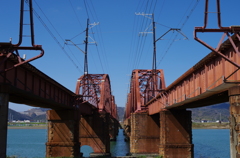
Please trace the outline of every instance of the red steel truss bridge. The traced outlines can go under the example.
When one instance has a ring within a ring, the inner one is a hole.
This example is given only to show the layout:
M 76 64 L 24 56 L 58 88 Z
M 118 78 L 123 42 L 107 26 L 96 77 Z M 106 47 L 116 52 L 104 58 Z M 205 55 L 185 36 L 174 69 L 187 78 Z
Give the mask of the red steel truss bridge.
M 133 70 L 130 83 L 130 89 L 128 94 L 125 112 L 125 118 L 124 125 L 125 133 L 130 142 L 130 153 L 133 155 L 160 155 L 164 157 L 172 157 L 176 158 L 189 157 L 194 157 L 194 145 L 192 142 L 192 132 L 191 111 L 187 108 L 193 108 L 207 106 L 219 103 L 230 102 L 230 147 L 231 157 L 240 157 L 239 147 L 240 141 L 239 135 L 240 93 L 240 40 L 240 26 L 223 27 L 221 24 L 220 9 L 220 1 L 217 0 L 217 10 L 218 28 L 207 28 L 208 16 L 208 0 L 206 0 L 204 22 L 204 26 L 200 27 L 195 27 L 194 36 L 195 40 L 212 51 L 166 88 L 163 70 Z M 207 33 L 217 32 L 223 34 L 216 49 L 198 37 L 199 33 Z
M 48 129 L 48 137 L 46 145 L 46 157 L 81 157 L 80 147 L 84 145 L 88 145 L 92 147 L 93 151 L 92 155 L 110 155 L 110 140 L 115 140 L 118 133 L 119 124 L 118 121 L 117 107 L 114 96 L 111 93 L 111 86 L 109 76 L 106 74 L 85 74 L 78 79 L 75 93 L 69 90 L 30 64 L 28 62 L 38 59 L 44 55 L 44 51 L 41 45 L 36 45 L 34 40 L 32 0 L 28 1 L 30 20 L 31 46 L 22 46 L 24 25 L 23 22 L 25 4 L 24 0 L 21 0 L 19 43 L 15 44 L 11 42 L 0 42 L 0 115 L 1 119 L 0 124 L 0 157 L 2 158 L 6 157 L 7 135 L 8 109 L 8 103 L 10 102 L 28 105 L 36 107 L 48 108 L 52 110 L 47 111 Z M 30 58 L 26 60 L 20 57 L 20 51 L 38 51 L 39 55 Z

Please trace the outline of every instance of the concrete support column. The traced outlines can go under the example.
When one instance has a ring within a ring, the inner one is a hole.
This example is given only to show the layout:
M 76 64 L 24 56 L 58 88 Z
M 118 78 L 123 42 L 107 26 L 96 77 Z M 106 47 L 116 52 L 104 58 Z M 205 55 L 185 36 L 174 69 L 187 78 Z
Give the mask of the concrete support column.
M 47 110 L 48 128 L 48 141 L 46 144 L 46 157 L 80 157 L 80 145 L 78 137 L 79 135 L 79 118 L 77 110 L 49 110 L 48 112 Z
M 231 158 L 236 158 L 240 157 L 240 86 L 236 86 L 229 89 L 229 94 L 230 112 L 230 150 Z
M 114 119 L 114 124 L 116 136 L 118 135 L 119 131 L 120 125 L 119 121 Z
M 129 118 L 125 120 L 124 123 L 123 128 L 123 132 L 125 136 L 125 139 L 123 140 L 128 141 L 130 140 L 131 130 L 130 128 L 131 124 L 131 119 Z
M 165 158 L 173 158 L 171 157 L 178 158 L 193 158 L 193 154 L 194 154 L 193 150 L 192 137 L 192 128 L 191 115 L 191 111 L 181 110 L 168 110 L 164 111 L 160 111 L 160 143 L 159 154 Z
M 7 131 L 8 115 L 8 110 L 9 94 L 7 93 L 0 93 L 0 156 L 1 158 L 5 158 L 6 156 L 7 139 Z
M 85 145 L 91 146 L 94 152 L 90 154 L 91 157 L 104 156 L 106 157 L 111 156 L 110 151 L 110 144 L 109 127 L 109 123 L 110 117 L 109 119 L 109 114 L 100 114 L 97 112 L 95 112 L 95 113 L 89 116 L 82 116 L 80 123 L 80 129 L 79 142 L 80 140 L 82 146 Z
M 112 141 L 116 141 L 116 138 L 118 134 L 118 129 L 119 125 L 118 127 L 118 121 L 113 118 L 110 118 L 109 129 L 110 140 Z
M 159 155 L 159 132 L 160 128 L 159 121 L 159 114 L 152 115 L 150 116 L 146 113 L 132 113 L 131 116 L 131 126 L 130 145 L 130 154 L 133 156 L 139 156 L 144 155 L 155 156 Z
M 116 136 L 115 129 L 114 120 L 115 119 L 111 118 L 109 120 L 109 131 L 110 141 L 116 141 Z

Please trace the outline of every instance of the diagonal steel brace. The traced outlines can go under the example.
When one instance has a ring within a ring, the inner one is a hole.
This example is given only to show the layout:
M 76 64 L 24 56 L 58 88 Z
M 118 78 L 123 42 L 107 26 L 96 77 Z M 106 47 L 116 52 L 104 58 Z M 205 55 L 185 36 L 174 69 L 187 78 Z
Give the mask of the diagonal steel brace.
M 217 54 L 219 55 L 227 61 L 237 67 L 237 69 L 234 73 L 236 72 L 240 69 L 240 65 L 235 62 L 231 60 L 223 54 L 220 50 L 221 44 L 222 44 L 225 37 L 227 36 L 235 52 L 240 56 L 240 52 L 238 51 L 237 47 L 232 38 L 230 35 L 230 33 L 234 33 L 238 40 L 240 41 L 240 37 L 239 34 L 240 30 L 240 26 L 234 26 L 226 27 L 222 27 L 221 23 L 220 0 L 216 0 L 217 6 L 217 14 L 218 24 L 218 28 L 214 29 L 209 29 L 207 28 L 208 16 L 208 0 L 206 0 L 205 3 L 205 11 L 204 22 L 204 26 L 200 27 L 195 27 L 194 32 L 194 39 Z M 199 32 L 203 32 L 201 33 L 208 32 L 223 32 L 223 35 L 219 42 L 217 47 L 216 49 L 214 48 L 197 37 L 197 33 Z M 226 78 L 228 78 L 234 74 L 231 74 L 231 75 Z M 226 82 L 226 79 L 225 80 Z

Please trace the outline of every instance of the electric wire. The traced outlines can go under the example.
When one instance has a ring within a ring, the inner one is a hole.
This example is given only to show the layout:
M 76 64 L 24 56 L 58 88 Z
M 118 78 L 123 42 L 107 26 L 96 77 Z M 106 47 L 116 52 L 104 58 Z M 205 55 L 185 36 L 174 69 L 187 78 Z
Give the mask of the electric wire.
M 103 73 L 104 73 L 103 65 L 101 60 L 99 50 L 97 46 L 98 45 L 95 45 L 97 50 L 98 58 L 99 56 L 100 63 Z M 93 33 L 92 31 L 93 37 L 94 38 L 95 38 Z
M 138 66 L 140 62 L 141 58 L 144 48 L 144 44 L 146 40 L 146 36 L 143 37 L 145 38 L 139 38 L 137 45 L 137 49 L 135 53 L 136 54 L 136 58 L 135 59 L 133 69 L 134 67 L 138 67 Z M 149 19 L 141 17 L 142 19 L 140 25 L 140 29 L 139 29 L 140 31 L 138 32 L 143 31 L 144 27 L 145 29 L 148 23 L 147 19 L 148 20 Z M 147 13 L 147 9 L 149 5 L 149 0 L 148 0 L 146 4 L 146 5 L 144 5 L 144 2 L 142 6 L 144 7 L 145 6 L 144 11 L 143 14 Z
M 70 39 L 71 40 L 72 40 L 85 32 L 87 31 L 85 30 L 81 32 Z
M 180 28 L 182 31 L 182 29 L 185 25 L 189 19 L 195 9 L 199 3 L 199 0 L 197 0 L 193 7 L 190 11 L 188 15 L 186 16 L 185 20 L 182 24 Z M 167 48 L 159 62 L 157 66 L 158 67 L 168 52 L 175 41 L 175 40 L 179 34 L 176 34 L 174 38 Z M 181 23 L 177 24 L 180 25 L 180 24 Z
M 70 5 L 75 15 L 75 16 L 78 21 L 80 25 L 82 30 L 83 30 L 83 26 L 82 25 L 79 18 L 78 17 L 76 12 L 71 1 L 72 0 L 69 0 Z
M 89 16 L 91 15 L 91 18 L 96 21 L 97 21 L 98 17 L 97 17 L 97 14 L 95 9 L 92 3 L 91 3 L 91 1 L 90 2 L 91 4 L 87 3 L 86 1 L 84 1 L 84 5 L 86 9 L 87 14 Z M 100 55 L 100 51 L 98 47 L 98 45 L 96 45 L 96 50 L 98 54 L 98 58 L 99 58 L 99 60 L 102 70 L 104 72 L 104 68 L 102 63 L 104 63 L 102 62 L 101 55 Z M 103 55 L 102 55 L 103 59 L 105 59 L 106 62 L 104 62 L 105 63 L 105 65 L 107 65 L 109 63 L 107 62 L 106 53 L 105 53 L 105 47 L 104 50 L 102 51 L 103 53 L 102 53 Z M 97 34 L 98 35 L 98 39 L 101 41 L 101 45 L 100 46 L 102 46 L 103 45 L 103 39 L 102 36 L 99 35 L 99 34 Z M 96 27 L 96 30 L 99 30 L 99 27 Z M 95 37 L 92 31 L 93 36 L 94 36 L 94 39 L 95 39 Z M 98 31 L 98 32 L 101 32 L 101 31 Z M 108 66 L 106 66 L 108 68 Z M 103 47 L 100 47 L 103 48 Z M 92 9 L 91 8 L 92 8 Z M 93 11 L 92 11 L 93 10 Z M 96 18 L 95 17 L 96 17 Z
M 159 21 L 161 13 L 162 13 L 165 3 L 165 0 L 163 0 L 163 2 L 160 9 L 158 14 L 157 15 L 157 19 L 156 17 L 157 21 Z
M 40 22 L 44 27 L 50 35 L 61 49 L 73 64 L 77 70 L 81 73 L 83 73 L 83 71 L 79 69 L 78 65 L 77 65 L 65 49 L 64 46 L 66 45 L 62 46 L 61 44 L 58 40 L 54 35 L 52 32 L 40 16 L 36 11 L 36 10 L 33 9 L 33 11 L 35 15 L 38 19 Z M 40 6 L 39 6 L 35 0 L 34 1 L 40 10 L 48 21 L 53 28 L 60 38 L 64 41 L 64 40 L 58 32 L 50 21 L 42 10 Z
M 89 15 L 88 10 L 86 4 L 86 0 L 83 0 L 85 8 L 87 15 L 88 19 L 89 17 Z
M 137 45 L 136 54 L 135 52 L 136 56 L 135 54 L 136 57 L 134 61 L 133 67 L 138 67 L 140 63 L 144 49 L 145 49 L 145 45 L 147 38 L 146 34 L 144 34 L 143 38 L 140 38 L 137 43 L 138 43 Z M 145 6 L 144 11 L 146 12 L 142 12 L 147 14 L 151 13 L 155 13 L 154 12 L 156 5 L 157 0 L 156 2 L 155 0 L 155 4 L 152 0 L 151 3 L 149 0 L 145 3 L 143 3 L 143 6 Z M 148 27 L 149 21 L 149 19 L 145 17 L 144 18 L 142 17 L 143 19 L 141 23 L 140 30 L 143 30 L 143 28 L 147 28 L 151 26 L 152 25 L 151 21 L 149 26 Z
M 102 34 L 100 33 L 101 31 L 101 26 L 95 28 L 97 29 L 95 30 L 99 30 L 97 34 L 98 38 L 101 42 L 100 47 L 101 48 L 103 53 L 102 54 L 102 55 L 105 65 L 107 71 L 110 72 L 109 69 L 107 57 L 104 45 Z M 97 13 L 93 4 L 91 0 L 90 3 L 93 9 L 93 13 L 95 14 L 91 14 L 96 16 L 96 20 L 93 15 L 93 19 L 96 21 L 100 21 L 98 19 Z M 98 50 L 98 45 L 96 45 L 97 50 L 99 59 L 102 67 L 104 73 L 104 71 L 103 66 L 101 58 L 99 48 Z

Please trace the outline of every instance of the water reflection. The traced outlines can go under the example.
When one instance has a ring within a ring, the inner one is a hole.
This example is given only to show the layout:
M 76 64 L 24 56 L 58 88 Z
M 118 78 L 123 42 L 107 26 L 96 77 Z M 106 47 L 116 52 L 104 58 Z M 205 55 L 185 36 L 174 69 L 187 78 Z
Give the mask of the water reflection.
M 125 138 L 123 134 L 123 129 L 119 129 L 119 133 L 117 137 L 116 141 L 111 141 L 110 146 L 111 155 L 114 156 L 126 156 L 126 154 L 128 154 L 130 150 L 130 147 L 129 142 L 125 142 L 124 139 Z
M 119 133 L 116 139 L 116 141 L 111 141 L 110 144 L 110 149 L 111 155 L 112 157 L 119 156 L 125 156 L 129 153 L 130 149 L 130 147 L 129 142 L 125 142 L 124 140 L 125 136 L 123 134 L 123 129 L 119 129 Z M 89 146 L 84 145 L 84 146 L 80 147 L 82 148 L 80 149 L 83 154 L 84 157 L 88 157 L 91 155 L 89 154 L 93 152 L 93 149 Z
M 89 154 L 93 152 L 93 151 L 92 147 L 85 145 L 83 145 L 80 149 L 80 150 L 83 154 L 84 157 L 88 157 L 91 155 Z

